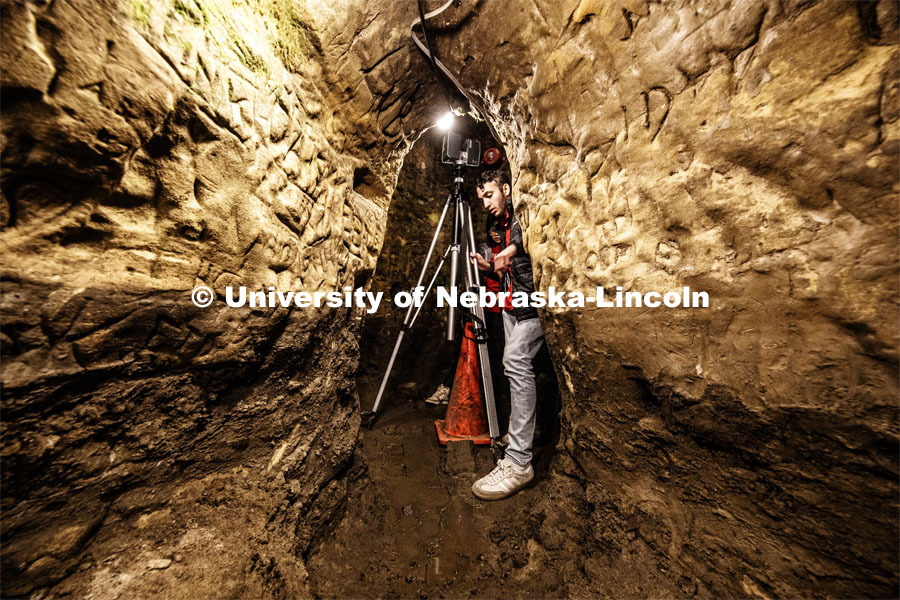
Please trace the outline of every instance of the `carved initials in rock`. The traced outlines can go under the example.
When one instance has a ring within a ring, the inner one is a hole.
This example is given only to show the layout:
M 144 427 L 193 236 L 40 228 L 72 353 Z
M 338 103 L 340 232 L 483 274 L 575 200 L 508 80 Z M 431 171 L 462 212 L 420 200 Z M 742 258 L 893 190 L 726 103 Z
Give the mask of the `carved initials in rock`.
M 650 89 L 649 92 L 641 92 L 641 97 L 643 98 L 645 111 L 644 116 L 644 126 L 651 131 L 651 142 L 655 139 L 664 124 L 669 112 L 672 96 L 670 92 L 664 87 L 657 86 Z

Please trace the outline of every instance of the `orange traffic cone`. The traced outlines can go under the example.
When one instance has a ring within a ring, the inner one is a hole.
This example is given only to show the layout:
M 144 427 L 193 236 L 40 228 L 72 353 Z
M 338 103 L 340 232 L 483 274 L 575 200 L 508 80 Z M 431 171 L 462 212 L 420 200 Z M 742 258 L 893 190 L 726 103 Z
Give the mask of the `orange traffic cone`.
M 475 344 L 473 323 L 469 322 L 465 327 L 465 331 L 445 419 L 435 421 L 439 441 L 444 446 L 450 441 L 471 441 L 475 444 L 490 444 L 491 441 L 483 409 L 480 382 L 480 372 L 477 352 Z

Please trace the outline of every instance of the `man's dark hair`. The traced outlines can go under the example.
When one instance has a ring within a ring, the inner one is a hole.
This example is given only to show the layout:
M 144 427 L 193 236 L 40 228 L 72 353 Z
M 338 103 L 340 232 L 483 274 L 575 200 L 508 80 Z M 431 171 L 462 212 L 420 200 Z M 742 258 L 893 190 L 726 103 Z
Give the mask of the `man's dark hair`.
M 484 188 L 485 184 L 489 182 L 495 182 L 500 188 L 504 184 L 510 185 L 510 180 L 509 176 L 505 171 L 497 170 L 486 170 L 479 174 L 476 184 L 478 188 Z

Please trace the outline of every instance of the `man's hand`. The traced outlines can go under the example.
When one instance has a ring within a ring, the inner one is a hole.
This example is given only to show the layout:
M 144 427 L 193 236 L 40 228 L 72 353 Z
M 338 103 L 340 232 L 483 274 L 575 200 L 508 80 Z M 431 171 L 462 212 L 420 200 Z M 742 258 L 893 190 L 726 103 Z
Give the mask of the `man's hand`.
M 493 257 L 493 271 L 502 276 L 505 271 L 510 267 L 510 258 L 516 254 L 516 246 L 510 246 Z M 491 269 L 491 263 L 486 260 L 480 254 L 472 252 L 470 257 L 480 270 L 487 271 Z
M 490 263 L 483 258 L 479 253 L 471 252 L 470 254 L 470 258 L 473 259 L 473 263 L 475 263 L 479 270 L 486 271 L 490 269 Z
M 495 255 L 493 260 L 495 273 L 501 274 L 509 268 L 510 264 L 510 260 L 516 253 L 516 246 L 509 246 L 497 255 Z

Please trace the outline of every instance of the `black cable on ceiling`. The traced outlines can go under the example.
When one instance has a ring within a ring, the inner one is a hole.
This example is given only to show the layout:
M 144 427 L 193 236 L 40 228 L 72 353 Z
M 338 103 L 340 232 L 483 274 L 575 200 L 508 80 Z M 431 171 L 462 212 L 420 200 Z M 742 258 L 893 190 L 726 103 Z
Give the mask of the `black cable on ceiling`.
M 485 117 L 485 112 L 478 101 L 467 92 L 458 80 L 442 62 L 436 58 L 430 47 L 425 24 L 427 20 L 440 14 L 457 0 L 449 0 L 437 9 L 428 13 L 423 13 L 422 0 L 418 0 L 419 18 L 415 19 L 411 26 L 411 36 L 414 42 L 421 52 L 425 54 L 444 87 L 448 102 L 452 112 L 453 108 L 451 103 L 452 95 L 447 91 L 445 78 L 453 83 L 462 96 L 469 102 L 470 112 L 478 120 L 484 121 L 496 141 L 500 140 L 490 121 Z M 421 24 L 426 39 L 425 44 L 416 36 L 415 26 Z M 442 72 L 446 78 L 440 77 Z
M 419 21 L 421 25 L 425 46 L 428 51 L 426 55 L 433 70 L 442 87 L 449 109 L 453 111 L 452 96 L 445 79 L 439 71 L 435 62 L 434 52 L 432 51 L 423 4 L 423 0 L 417 0 L 417 5 L 419 17 Z

